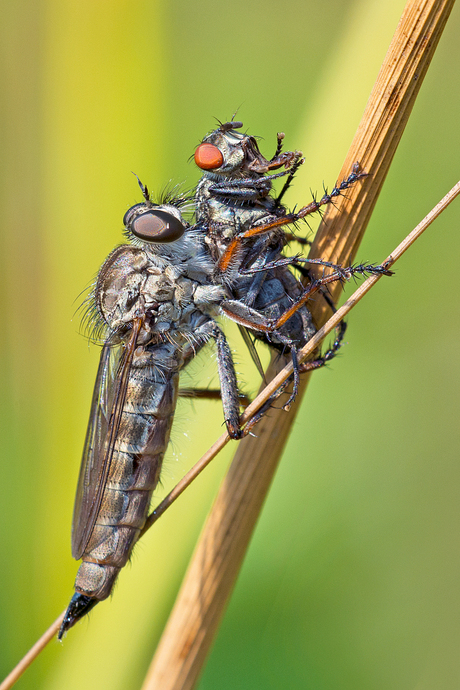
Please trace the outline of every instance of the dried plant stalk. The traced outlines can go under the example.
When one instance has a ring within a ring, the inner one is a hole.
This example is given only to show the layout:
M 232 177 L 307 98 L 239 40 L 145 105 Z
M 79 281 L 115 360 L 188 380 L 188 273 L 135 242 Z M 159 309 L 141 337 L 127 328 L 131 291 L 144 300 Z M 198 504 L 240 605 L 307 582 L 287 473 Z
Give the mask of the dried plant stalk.
M 257 425 L 257 438 L 249 437 L 242 441 L 205 525 L 168 622 L 143 686 L 143 690 L 188 690 L 195 687 L 220 622 L 295 416 L 301 394 L 289 414 L 275 409 Z M 347 199 L 328 210 L 318 232 L 310 255 L 346 265 L 352 261 L 356 253 L 421 85 L 455 0 L 410 0 L 406 6 L 373 89 L 362 119 L 343 166 L 340 179 L 346 177 L 357 160 L 371 175 L 364 183 L 351 189 Z M 313 305 L 313 315 L 319 327 L 325 322 L 327 307 L 318 300 Z M 273 364 L 266 376 L 273 375 Z M 301 393 L 308 383 L 304 379 Z M 340 286 L 334 288 L 335 297 Z

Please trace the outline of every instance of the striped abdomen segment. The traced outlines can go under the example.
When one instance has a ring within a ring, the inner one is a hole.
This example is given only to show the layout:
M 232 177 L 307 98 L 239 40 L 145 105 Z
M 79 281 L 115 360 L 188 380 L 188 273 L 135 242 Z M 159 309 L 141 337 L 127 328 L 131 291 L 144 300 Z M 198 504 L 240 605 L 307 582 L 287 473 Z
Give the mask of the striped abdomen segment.
M 76 591 L 89 597 L 101 600 L 109 595 L 119 571 L 126 563 L 147 517 L 151 496 L 159 480 L 163 458 L 169 439 L 177 396 L 179 371 L 182 365 L 182 356 L 180 350 L 169 343 L 140 348 L 136 352 L 129 375 L 128 386 L 120 426 L 114 446 L 113 454 L 101 504 L 94 528 L 84 553 L 75 584 Z

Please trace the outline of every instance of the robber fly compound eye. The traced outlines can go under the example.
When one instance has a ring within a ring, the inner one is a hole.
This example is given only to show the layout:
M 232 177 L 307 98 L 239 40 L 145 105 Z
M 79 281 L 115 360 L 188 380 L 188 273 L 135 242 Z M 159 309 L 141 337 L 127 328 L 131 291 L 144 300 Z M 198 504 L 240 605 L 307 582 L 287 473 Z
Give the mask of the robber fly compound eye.
M 223 154 L 215 145 L 207 143 L 201 143 L 196 150 L 194 158 L 198 167 L 204 170 L 213 170 L 221 167 L 224 161 Z
M 137 204 L 129 209 L 124 216 L 124 223 L 127 229 L 136 237 L 146 242 L 157 243 L 165 243 L 177 241 L 184 234 L 185 228 L 181 221 L 174 215 L 163 210 L 153 207 L 148 207 L 144 204 Z

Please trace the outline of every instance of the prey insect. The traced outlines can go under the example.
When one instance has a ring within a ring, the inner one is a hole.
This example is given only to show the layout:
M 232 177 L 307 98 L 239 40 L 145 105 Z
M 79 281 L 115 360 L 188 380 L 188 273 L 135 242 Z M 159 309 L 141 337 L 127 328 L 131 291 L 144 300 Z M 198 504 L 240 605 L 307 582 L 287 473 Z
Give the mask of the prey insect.
M 310 260 L 298 255 L 287 258 L 282 252 L 292 238 L 306 245 L 305 239 L 284 231 L 287 226 L 295 225 L 344 194 L 347 189 L 367 176 L 356 163 L 349 176 L 319 200 L 314 199 L 296 212 L 289 212 L 281 202 L 304 158 L 299 151 L 282 151 L 284 134 L 278 133 L 275 155 L 269 160 L 260 153 L 256 138 L 237 131 L 243 126 L 241 122 L 231 121 L 223 124 L 206 136 L 195 152 L 195 163 L 204 171 L 196 191 L 196 221 L 204 229 L 209 250 L 215 262 L 214 279 L 232 290 L 236 302 L 228 301 L 223 308 L 225 314 L 239 323 L 244 338 L 259 369 L 261 365 L 249 334 L 281 352 L 290 351 L 293 365 L 293 391 L 285 406 L 289 407 L 297 392 L 301 373 L 320 367 L 332 359 L 341 345 L 346 326 L 342 322 L 333 346 L 319 359 L 299 365 L 296 352 L 316 333 L 307 302 L 320 291 L 333 307 L 325 290 L 330 283 L 347 280 L 354 276 L 372 273 L 393 274 L 385 266 L 363 265 L 344 267 L 317 259 Z M 304 286 L 290 269 L 294 268 L 309 280 L 307 265 L 318 264 L 330 269 L 330 273 Z M 273 179 L 286 177 L 280 194 L 273 194 Z

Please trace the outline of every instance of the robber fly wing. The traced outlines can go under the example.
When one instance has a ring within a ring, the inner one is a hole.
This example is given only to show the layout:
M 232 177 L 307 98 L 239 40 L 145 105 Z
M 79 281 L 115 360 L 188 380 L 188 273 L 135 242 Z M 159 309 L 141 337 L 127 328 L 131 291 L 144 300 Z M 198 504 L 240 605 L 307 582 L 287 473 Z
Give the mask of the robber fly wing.
M 254 343 L 251 337 L 250 333 L 244 326 L 238 325 L 241 334 L 245 344 L 249 351 L 251 357 L 259 373 L 265 382 L 265 373 L 260 359 Z
M 128 343 L 114 346 L 110 339 L 103 346 L 93 394 L 90 416 L 84 447 L 74 509 L 72 528 L 72 556 L 78 560 L 83 554 L 91 536 L 97 518 L 109 472 L 126 396 L 129 374 L 138 335 L 141 325 L 141 319 L 134 324 Z
M 74 558 L 79 559 L 84 551 L 93 527 L 98 507 L 95 501 L 104 472 L 105 442 L 108 436 L 111 402 L 114 396 L 114 389 L 116 385 L 116 374 L 122 353 L 122 346 L 113 346 L 107 341 L 102 350 L 93 395 L 90 415 L 81 464 L 74 509 L 72 529 L 72 554 Z

